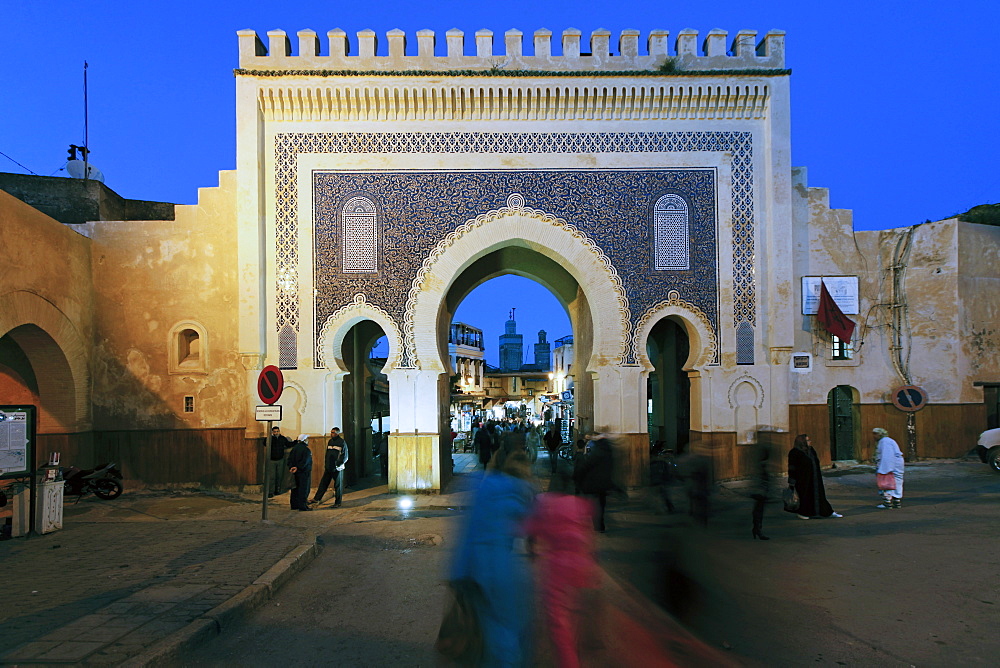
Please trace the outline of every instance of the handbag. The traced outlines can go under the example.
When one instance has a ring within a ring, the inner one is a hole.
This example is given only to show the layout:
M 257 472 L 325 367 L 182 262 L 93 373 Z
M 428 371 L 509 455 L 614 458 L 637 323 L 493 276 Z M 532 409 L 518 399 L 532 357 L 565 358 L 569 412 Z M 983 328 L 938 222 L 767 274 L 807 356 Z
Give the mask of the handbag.
M 782 494 L 782 498 L 785 510 L 789 512 L 798 512 L 800 505 L 800 500 L 796 490 L 792 487 L 786 487 Z
M 477 604 L 482 600 L 483 594 L 478 584 L 469 578 L 450 582 L 451 601 L 444 615 L 435 644 L 435 649 L 448 659 L 461 664 L 477 665 L 481 660 L 483 652 L 483 639 L 482 630 L 477 610 Z
M 876 484 L 878 489 L 883 491 L 894 490 L 896 487 L 895 475 L 892 473 L 876 473 Z

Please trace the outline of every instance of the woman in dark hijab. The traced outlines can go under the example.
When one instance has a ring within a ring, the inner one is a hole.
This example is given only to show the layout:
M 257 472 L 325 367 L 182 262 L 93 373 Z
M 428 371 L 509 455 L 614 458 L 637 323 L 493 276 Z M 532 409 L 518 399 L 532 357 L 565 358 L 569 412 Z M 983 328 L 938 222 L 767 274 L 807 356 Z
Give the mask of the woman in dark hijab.
M 801 519 L 810 519 L 816 517 L 825 517 L 841 518 L 841 514 L 834 512 L 826 497 L 818 456 L 806 434 L 799 434 L 795 439 L 793 448 L 788 453 L 788 467 L 789 487 L 793 487 L 798 495 L 800 503 L 796 515 Z

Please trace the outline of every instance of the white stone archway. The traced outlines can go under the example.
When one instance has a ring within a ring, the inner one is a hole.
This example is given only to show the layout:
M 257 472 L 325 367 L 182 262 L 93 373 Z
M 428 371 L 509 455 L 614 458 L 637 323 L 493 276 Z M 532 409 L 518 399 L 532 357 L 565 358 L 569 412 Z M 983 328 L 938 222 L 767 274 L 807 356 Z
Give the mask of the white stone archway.
M 356 293 L 351 303 L 339 309 L 328 317 L 320 332 L 317 353 L 319 366 L 346 375 L 348 367 L 344 361 L 342 352 L 344 340 L 353 326 L 364 320 L 372 320 L 381 327 L 387 338 L 389 351 L 386 366 L 387 371 L 400 366 L 402 350 L 402 339 L 398 325 L 383 309 L 367 302 L 365 295 Z
M 506 207 L 485 213 L 460 226 L 441 241 L 429 255 L 412 283 L 403 328 L 405 354 L 409 365 L 422 370 L 443 373 L 448 369 L 438 344 L 438 319 L 443 302 L 456 279 L 476 260 L 505 246 L 523 245 L 559 263 L 577 282 L 587 297 L 591 313 L 600 316 L 601 327 L 594 327 L 592 354 L 585 367 L 589 372 L 606 363 L 623 363 L 629 341 L 630 317 L 628 302 L 622 283 L 608 257 L 588 236 L 566 221 L 541 211 L 526 207 L 523 196 L 516 193 L 509 195 Z
M 646 350 L 646 343 L 655 325 L 664 318 L 672 317 L 682 325 L 689 339 L 690 351 L 689 357 L 685 365 L 685 370 L 700 370 L 715 361 L 718 355 L 718 337 L 707 315 L 695 305 L 682 299 L 677 291 L 671 290 L 665 300 L 648 309 L 636 325 L 631 344 L 635 353 L 635 359 L 649 372 L 654 368 L 648 357 Z

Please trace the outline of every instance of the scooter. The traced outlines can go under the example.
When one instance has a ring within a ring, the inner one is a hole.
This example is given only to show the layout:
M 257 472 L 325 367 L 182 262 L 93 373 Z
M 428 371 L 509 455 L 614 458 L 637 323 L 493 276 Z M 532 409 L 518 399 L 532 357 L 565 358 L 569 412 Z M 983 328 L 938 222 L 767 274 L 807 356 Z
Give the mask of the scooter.
M 69 467 L 64 471 L 65 493 L 78 496 L 77 502 L 85 493 L 92 492 L 99 498 L 109 500 L 119 497 L 123 493 L 122 474 L 116 467 L 116 463 L 101 464 L 96 469 L 82 470 L 76 467 Z

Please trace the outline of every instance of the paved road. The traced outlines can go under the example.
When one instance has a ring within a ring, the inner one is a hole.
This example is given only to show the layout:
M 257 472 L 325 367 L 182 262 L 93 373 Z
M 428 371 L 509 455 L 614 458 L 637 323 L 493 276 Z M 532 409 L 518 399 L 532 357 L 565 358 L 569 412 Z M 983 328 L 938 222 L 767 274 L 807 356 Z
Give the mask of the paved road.
M 694 528 L 686 516 L 655 512 L 642 492 L 611 504 L 608 533 L 600 537 L 601 562 L 609 572 L 670 609 L 710 644 L 742 666 L 848 665 L 853 666 L 923 666 L 996 665 L 1000 642 L 996 629 L 998 590 L 994 582 L 998 532 L 996 518 L 1000 479 L 978 463 L 952 462 L 909 466 L 903 510 L 877 511 L 870 467 L 827 473 L 828 495 L 843 519 L 801 521 L 771 505 L 764 525 L 772 541 L 750 540 L 749 502 L 738 483 L 716 493 L 709 529 Z M 430 509 L 407 518 L 387 507 L 352 509 L 320 536 L 325 548 L 319 558 L 242 626 L 181 657 L 176 665 L 312 665 L 365 666 L 370 665 L 425 666 L 436 664 L 430 645 L 444 604 L 441 577 L 453 536 L 452 509 Z M 620 658 L 617 662 L 594 661 L 587 665 L 645 665 Z

